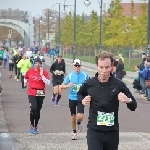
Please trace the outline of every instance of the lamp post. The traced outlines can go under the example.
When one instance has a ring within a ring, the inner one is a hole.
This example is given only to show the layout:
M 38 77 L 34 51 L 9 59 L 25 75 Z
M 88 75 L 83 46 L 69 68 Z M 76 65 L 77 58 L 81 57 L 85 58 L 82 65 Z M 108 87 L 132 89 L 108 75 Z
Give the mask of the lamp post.
M 58 50 L 59 48 L 58 55 L 61 51 L 60 46 L 60 10 L 61 12 L 60 7 L 61 3 L 56 3 L 50 8 L 52 9 L 55 5 L 59 5 L 59 15 L 58 19 L 59 17 L 58 22 Z M 50 18 L 52 18 L 51 14 L 49 17 Z
M 102 5 L 103 1 L 101 0 L 101 2 L 97 0 L 99 4 L 100 12 L 100 24 L 99 37 L 99 54 L 102 50 Z M 84 3 L 87 7 L 91 4 L 90 0 L 86 0 Z
M 41 37 L 40 34 L 40 24 L 42 21 L 42 17 L 39 16 L 39 49 L 40 47 L 41 38 L 40 40 Z
M 74 0 L 74 36 L 73 51 L 73 61 L 75 59 L 76 51 L 76 0 Z M 99 4 L 100 8 L 100 30 L 99 45 L 99 52 L 103 51 L 102 50 L 102 0 L 101 0 L 101 4 L 100 1 L 97 0 Z M 90 6 L 91 3 L 90 0 L 86 0 L 84 3 L 87 7 Z M 65 6 L 73 6 L 71 5 L 65 5 L 66 0 L 64 2 L 64 11 L 62 12 L 65 12 Z
M 149 55 L 150 53 L 150 0 L 148 2 L 148 20 L 147 33 L 147 47 L 146 54 Z

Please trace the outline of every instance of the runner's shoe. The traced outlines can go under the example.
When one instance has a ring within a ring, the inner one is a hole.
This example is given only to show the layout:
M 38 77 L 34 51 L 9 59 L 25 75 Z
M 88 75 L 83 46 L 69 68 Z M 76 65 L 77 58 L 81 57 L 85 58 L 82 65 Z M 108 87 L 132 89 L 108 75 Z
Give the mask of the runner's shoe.
M 38 134 L 38 132 L 37 127 L 35 127 L 33 132 L 34 134 Z
M 29 133 L 33 133 L 34 131 L 34 127 L 31 125 L 28 131 Z
M 14 79 L 17 79 L 17 76 L 15 76 Z
M 10 73 L 9 78 L 11 78 L 11 74 Z
M 59 106 L 59 103 L 57 102 L 56 101 L 55 106 Z
M 55 101 L 55 97 L 52 96 L 51 99 L 52 103 L 53 102 Z
M 78 125 L 78 131 L 81 132 L 82 132 L 82 124 Z
M 77 133 L 72 133 L 72 140 L 77 140 Z
M 17 79 L 17 82 L 19 82 L 19 79 Z

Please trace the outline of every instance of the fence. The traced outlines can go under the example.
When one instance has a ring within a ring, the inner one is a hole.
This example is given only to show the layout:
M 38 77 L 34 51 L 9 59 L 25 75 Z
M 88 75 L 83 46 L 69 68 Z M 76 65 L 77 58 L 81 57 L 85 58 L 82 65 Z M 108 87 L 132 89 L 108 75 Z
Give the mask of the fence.
M 125 47 L 121 47 L 118 49 L 112 49 L 105 47 L 102 48 L 106 50 L 104 51 L 107 51 L 111 53 L 115 56 L 117 56 L 121 53 L 125 59 L 125 69 L 128 71 L 134 71 L 134 67 L 135 65 L 139 65 L 141 63 L 142 59 L 142 51 L 129 48 Z M 98 47 L 88 46 L 77 46 L 76 49 L 75 58 L 77 58 L 83 61 L 89 62 L 91 63 L 95 63 L 95 57 L 98 52 L 99 52 Z M 73 59 L 73 54 L 72 47 L 68 46 L 64 48 L 63 49 L 63 56 L 67 58 Z

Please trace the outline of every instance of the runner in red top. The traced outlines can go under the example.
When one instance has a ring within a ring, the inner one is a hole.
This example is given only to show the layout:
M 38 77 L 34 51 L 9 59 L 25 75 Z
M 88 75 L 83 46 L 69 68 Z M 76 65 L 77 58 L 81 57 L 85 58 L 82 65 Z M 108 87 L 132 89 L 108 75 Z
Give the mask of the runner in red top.
M 45 97 L 45 84 L 50 85 L 50 81 L 49 77 L 48 72 L 41 67 L 42 63 L 41 59 L 40 58 L 36 58 L 34 61 L 34 68 L 29 69 L 26 73 L 24 77 L 24 82 L 26 87 L 28 81 L 28 91 L 27 89 L 28 97 L 29 101 L 31 110 L 30 111 L 30 119 L 31 123 L 30 128 L 28 131 L 30 133 L 38 134 L 38 132 L 37 128 L 38 122 L 40 118 L 40 111 L 42 107 L 43 101 Z

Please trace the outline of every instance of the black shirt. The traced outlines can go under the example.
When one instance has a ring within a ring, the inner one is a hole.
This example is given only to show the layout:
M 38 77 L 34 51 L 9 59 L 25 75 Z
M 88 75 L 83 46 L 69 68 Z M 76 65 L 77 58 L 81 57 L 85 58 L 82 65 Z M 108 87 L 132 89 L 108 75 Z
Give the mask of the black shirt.
M 81 101 L 85 98 L 83 97 L 90 95 L 91 97 L 91 101 L 89 111 L 89 115 L 88 128 L 92 128 L 99 131 L 104 131 L 119 130 L 118 115 L 119 105 L 118 94 L 121 92 L 123 92 L 127 97 L 132 99 L 132 102 L 126 104 L 128 108 L 132 111 L 135 111 L 137 104 L 134 98 L 129 90 L 123 82 L 112 75 L 111 76 L 108 81 L 109 82 L 104 83 L 100 83 L 97 77 L 98 77 L 98 72 L 95 77 L 92 78 L 83 84 L 80 89 L 77 95 L 80 102 Z M 114 113 L 114 125 L 109 126 L 103 125 L 97 125 L 97 119 L 99 111 L 101 113 L 107 113 L 111 114 Z
M 60 62 L 62 63 L 58 63 L 58 61 L 56 61 L 51 65 L 50 70 L 51 74 L 52 72 L 52 78 L 55 79 L 63 79 L 64 78 L 64 74 L 59 75 L 55 75 L 54 73 L 56 70 L 63 71 L 65 74 L 65 62 L 63 61 Z

